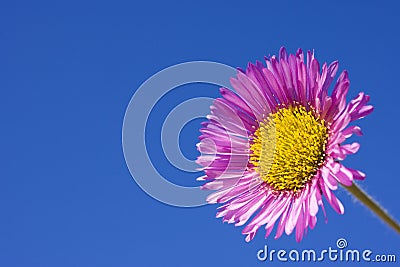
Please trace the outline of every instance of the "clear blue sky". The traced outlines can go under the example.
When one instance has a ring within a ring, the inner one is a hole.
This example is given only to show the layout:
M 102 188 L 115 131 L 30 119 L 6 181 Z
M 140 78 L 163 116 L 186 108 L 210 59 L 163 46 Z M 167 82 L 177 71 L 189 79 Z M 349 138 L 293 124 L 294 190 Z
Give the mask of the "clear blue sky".
M 244 68 L 248 61 L 262 60 L 264 55 L 277 52 L 283 44 L 293 53 L 299 46 L 306 50 L 315 48 L 319 61 L 340 60 L 340 68 L 349 70 L 351 82 L 350 97 L 355 96 L 360 89 L 371 95 L 371 101 L 375 106 L 374 113 L 359 123 L 366 136 L 356 139 L 363 144 L 358 154 L 347 159 L 347 165 L 363 170 L 368 176 L 362 185 L 399 220 L 399 119 L 400 5 L 395 1 L 313 1 L 301 4 L 296 1 L 229 1 L 225 3 L 213 1 L 82 1 L 3 1 L 0 5 L 0 158 L 0 266 L 264 266 L 272 263 L 256 261 L 256 252 L 266 244 L 273 248 L 321 249 L 335 245 L 336 239 L 346 237 L 351 248 L 370 249 L 377 253 L 396 253 L 400 262 L 400 238 L 342 190 L 337 193 L 345 205 L 345 215 L 339 216 L 327 206 L 329 223 L 325 224 L 321 213 L 317 225 L 299 245 L 293 236 L 264 240 L 263 231 L 249 244 L 245 243 L 241 230 L 215 219 L 215 205 L 189 209 L 172 207 L 159 202 L 146 195 L 132 179 L 124 161 L 121 145 L 122 123 L 125 109 L 136 88 L 154 73 L 173 64 L 195 60 L 210 60 Z M 172 181 L 187 185 L 198 185 L 193 181 L 196 176 L 175 170 L 160 153 L 159 133 L 164 115 L 176 104 L 195 96 L 218 96 L 218 87 L 198 85 L 198 90 L 177 89 L 160 102 L 149 126 L 153 141 L 149 150 L 159 169 Z M 195 158 L 199 124 L 191 123 L 184 130 L 181 143 L 187 156 Z M 336 263 L 337 267 L 353 264 Z

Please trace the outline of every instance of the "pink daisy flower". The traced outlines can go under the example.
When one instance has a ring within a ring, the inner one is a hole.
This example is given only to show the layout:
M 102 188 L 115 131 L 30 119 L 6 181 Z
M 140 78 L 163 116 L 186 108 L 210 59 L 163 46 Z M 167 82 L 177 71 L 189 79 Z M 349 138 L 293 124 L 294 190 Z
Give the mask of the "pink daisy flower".
M 360 147 L 359 143 L 344 144 L 345 140 L 354 134 L 363 135 L 360 128 L 349 123 L 366 116 L 373 111 L 373 107 L 367 104 L 369 97 L 362 92 L 347 104 L 346 99 L 350 84 L 347 71 L 342 71 L 329 96 L 328 91 L 338 69 L 338 62 L 323 64 L 322 69 L 313 52 L 308 52 L 306 60 L 300 48 L 295 55 L 285 53 L 285 48 L 281 48 L 278 60 L 274 55 L 266 60 L 266 67 L 261 63 L 249 64 L 246 70 L 239 70 L 236 78 L 231 78 L 231 84 L 237 93 L 225 88 L 220 89 L 222 96 L 214 101 L 207 122 L 203 123 L 198 149 L 201 153 L 196 163 L 201 165 L 205 175 L 197 179 L 207 181 L 201 188 L 215 191 L 206 198 L 209 203 L 226 203 L 218 210 L 217 217 L 222 217 L 224 222 L 233 223 L 237 226 L 247 224 L 243 230 L 247 242 L 253 239 L 260 227 L 264 226 L 267 238 L 277 224 L 275 239 L 279 238 L 284 232 L 288 235 L 295 231 L 297 242 L 302 239 L 308 228 L 313 229 L 317 221 L 316 215 L 321 207 L 326 219 L 323 196 L 337 213 L 344 214 L 344 207 L 333 193 L 339 185 L 352 186 L 354 180 L 362 180 L 366 175 L 360 171 L 345 167 L 342 163 L 346 156 L 357 152 Z

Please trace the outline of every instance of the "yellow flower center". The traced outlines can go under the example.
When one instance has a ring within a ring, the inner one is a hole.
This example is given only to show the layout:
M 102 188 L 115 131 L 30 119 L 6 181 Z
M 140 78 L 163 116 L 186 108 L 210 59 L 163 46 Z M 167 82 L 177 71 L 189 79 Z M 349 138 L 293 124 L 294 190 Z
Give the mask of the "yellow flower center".
M 260 174 L 260 178 L 270 186 L 272 190 L 279 192 L 284 191 L 289 191 L 296 193 L 302 190 L 307 183 L 311 181 L 319 168 L 323 164 L 325 157 L 325 151 L 328 138 L 328 129 L 324 121 L 319 118 L 313 110 L 307 110 L 304 106 L 298 105 L 280 108 L 277 112 L 270 114 L 264 122 L 260 122 L 259 127 L 255 132 L 251 144 L 251 151 L 250 162 L 254 167 L 256 171 Z

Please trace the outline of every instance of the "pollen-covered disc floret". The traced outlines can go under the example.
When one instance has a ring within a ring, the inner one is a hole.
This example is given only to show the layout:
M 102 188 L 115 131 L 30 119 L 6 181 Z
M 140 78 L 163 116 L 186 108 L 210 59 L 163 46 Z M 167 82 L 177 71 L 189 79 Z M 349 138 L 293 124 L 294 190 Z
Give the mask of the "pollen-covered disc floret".
M 306 56 L 300 48 L 296 54 L 287 54 L 285 48 L 281 48 L 279 57 L 273 56 L 266 59 L 265 65 L 260 62 L 249 64 L 246 70 L 239 69 L 237 77 L 230 79 L 235 92 L 221 87 L 222 96 L 214 101 L 207 121 L 203 123 L 198 149 L 201 154 L 197 161 L 205 175 L 197 179 L 205 182 L 201 189 L 216 190 L 207 197 L 208 203 L 224 203 L 218 210 L 217 217 L 222 217 L 224 222 L 233 223 L 238 226 L 247 224 L 243 230 L 247 241 L 252 240 L 260 228 L 264 226 L 267 238 L 277 224 L 275 238 L 279 238 L 284 232 L 288 235 L 295 231 L 297 241 L 301 240 L 309 228 L 313 229 L 316 224 L 318 211 L 322 210 L 325 216 L 324 198 L 338 214 L 344 214 L 344 207 L 334 193 L 339 184 L 351 186 L 354 180 L 365 179 L 365 173 L 346 167 L 341 163 L 348 155 L 355 154 L 361 146 L 357 143 L 345 143 L 353 134 L 362 135 L 361 128 L 350 123 L 366 116 L 374 110 L 368 103 L 370 97 L 361 92 L 347 104 L 346 99 L 350 84 L 347 71 L 342 72 L 332 87 L 330 88 L 338 69 L 338 61 L 320 66 L 313 53 L 309 51 Z
M 271 113 L 265 121 L 261 122 L 259 127 L 255 132 L 251 142 L 250 151 L 251 149 L 250 163 L 255 166 L 255 171 L 259 173 L 261 179 L 266 182 L 271 189 L 277 191 L 287 191 L 295 193 L 303 189 L 306 184 L 310 182 L 324 161 L 325 156 L 325 152 L 328 136 L 328 131 L 324 121 L 319 118 L 310 107 L 308 111 L 304 106 L 296 105 L 292 105 L 288 107 L 278 109 L 276 113 Z

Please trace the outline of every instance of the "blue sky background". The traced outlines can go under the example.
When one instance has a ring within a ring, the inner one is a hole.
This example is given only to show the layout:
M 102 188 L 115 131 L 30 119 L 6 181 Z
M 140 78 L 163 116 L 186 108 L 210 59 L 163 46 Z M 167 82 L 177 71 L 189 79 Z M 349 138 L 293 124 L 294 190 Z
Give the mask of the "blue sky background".
M 321 213 L 317 225 L 299 245 L 293 236 L 264 240 L 264 229 L 250 244 L 246 244 L 240 230 L 215 219 L 215 205 L 196 208 L 178 208 L 163 204 L 146 195 L 132 179 L 124 161 L 121 145 L 122 123 L 125 109 L 136 89 L 150 76 L 168 66 L 191 60 L 210 60 L 244 68 L 248 61 L 262 60 L 265 54 L 276 54 L 283 44 L 293 53 L 299 46 L 306 50 L 315 48 L 319 61 L 341 60 L 340 70 L 349 69 L 351 82 L 350 98 L 362 90 L 367 92 L 376 108 L 374 113 L 359 123 L 366 136 L 356 139 L 363 144 L 358 154 L 347 159 L 345 164 L 365 171 L 368 176 L 362 186 L 400 220 L 399 199 L 399 87 L 400 7 L 397 1 L 311 1 L 301 4 L 296 1 L 228 1 L 224 2 L 206 1 L 107 1 L 2 1 L 0 5 L 0 163 L 0 266 L 260 266 L 273 264 L 257 262 L 256 252 L 267 243 L 271 248 L 324 249 L 335 244 L 338 237 L 345 237 L 351 248 L 370 249 L 377 253 L 396 254 L 400 261 L 400 236 L 383 224 L 342 190 L 336 192 L 346 207 L 345 214 L 340 216 L 327 207 L 329 223 L 325 225 Z M 156 161 L 156 167 L 173 182 L 185 185 L 197 185 L 194 174 L 188 174 L 172 168 L 161 153 L 159 134 L 163 118 L 178 103 L 196 96 L 218 96 L 218 87 L 201 85 L 195 90 L 189 90 L 184 86 L 176 89 L 159 102 L 149 124 L 150 154 Z M 184 154 L 194 159 L 199 126 L 196 120 L 184 128 L 181 143 Z M 352 264 L 334 263 L 335 266 L 347 266 Z

